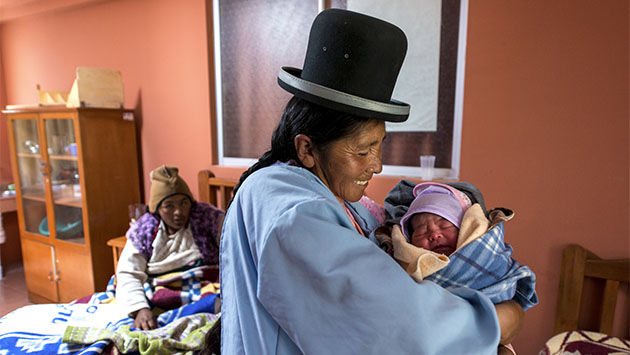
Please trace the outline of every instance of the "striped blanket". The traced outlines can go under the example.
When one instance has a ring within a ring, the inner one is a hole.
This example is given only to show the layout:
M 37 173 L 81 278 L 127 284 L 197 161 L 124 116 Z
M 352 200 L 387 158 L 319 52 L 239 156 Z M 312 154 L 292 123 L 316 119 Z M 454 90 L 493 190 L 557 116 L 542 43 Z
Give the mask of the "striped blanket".
M 121 308 L 114 304 L 51 304 L 31 305 L 20 308 L 0 318 L 0 354 L 61 354 L 94 355 L 100 354 L 111 347 L 112 341 L 118 346 L 124 343 L 124 349 L 149 354 L 145 349 L 153 349 L 157 344 L 174 353 L 174 349 L 201 349 L 204 344 L 204 339 L 198 335 L 211 327 L 219 316 L 209 312 L 215 304 L 208 298 L 158 315 L 158 323 L 160 327 L 152 331 L 141 331 L 131 327 L 134 320 L 121 312 Z
M 112 341 L 118 352 L 125 354 L 136 352 L 143 354 L 160 355 L 191 353 L 195 350 L 200 350 L 205 343 L 205 333 L 209 331 L 219 316 L 211 313 L 199 313 L 180 318 L 155 330 L 143 331 L 132 328 L 128 325 L 123 325 L 115 330 L 90 326 L 68 326 L 63 334 L 62 342 L 72 344 L 91 344 L 102 341 Z
M 144 289 L 145 295 L 153 307 L 157 307 L 158 311 L 169 310 L 198 301 L 205 297 L 209 297 L 216 298 L 219 294 L 218 271 L 218 266 L 215 265 L 211 266 L 205 265 L 182 271 L 176 271 L 149 278 L 143 285 Z M 107 303 L 114 302 L 116 285 L 116 278 L 114 274 L 108 284 L 105 292 L 97 293 L 77 300 L 75 303 Z
M 154 313 L 158 314 L 157 319 L 159 328 L 151 331 L 141 331 L 131 327 L 134 320 L 122 311 L 122 307 L 115 304 L 115 277 L 111 278 L 106 290 L 78 300 L 70 304 L 49 304 L 25 306 L 10 313 L 0 319 L 0 354 L 70 354 L 91 355 L 100 354 L 113 343 L 117 347 L 136 353 L 153 354 L 156 347 L 163 348 L 168 353 L 184 352 L 202 348 L 204 339 L 200 336 L 211 327 L 218 316 L 214 314 L 215 301 L 219 294 L 218 271 L 217 266 L 201 266 L 189 270 L 171 273 L 149 279 L 145 285 L 145 293 L 153 306 Z

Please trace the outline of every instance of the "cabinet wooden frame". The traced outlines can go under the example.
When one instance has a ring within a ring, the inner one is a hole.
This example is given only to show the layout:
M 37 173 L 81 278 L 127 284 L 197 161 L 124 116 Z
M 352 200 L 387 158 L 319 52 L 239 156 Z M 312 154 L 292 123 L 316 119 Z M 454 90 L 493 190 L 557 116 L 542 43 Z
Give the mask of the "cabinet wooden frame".
M 16 201 L 26 280 L 30 299 L 34 302 L 67 302 L 103 290 L 114 271 L 113 265 L 106 242 L 113 236 L 123 234 L 128 227 L 128 205 L 140 202 L 140 184 L 135 125 L 131 111 L 118 109 L 67 108 L 63 107 L 41 107 L 7 111 L 9 140 L 12 167 L 17 191 Z M 72 120 L 73 154 L 56 153 L 47 138 L 47 120 Z M 78 187 L 81 194 L 73 194 L 69 197 L 54 193 L 51 172 L 51 164 L 69 164 L 77 169 L 78 179 L 71 188 Z M 19 142 L 14 130 L 15 123 L 21 120 L 32 120 L 37 125 L 38 154 L 28 157 L 18 151 L 17 145 L 25 142 Z M 23 189 L 18 159 L 39 159 L 39 163 L 31 161 L 29 168 L 39 167 L 43 186 L 43 195 L 28 195 Z M 55 212 L 64 208 L 80 214 L 83 231 L 77 237 L 58 234 Z M 32 201 L 45 205 L 45 213 L 27 220 L 25 210 Z M 35 219 L 47 216 L 48 236 L 33 227 Z M 31 251 L 39 256 L 32 259 Z M 36 261 L 42 266 L 33 266 Z

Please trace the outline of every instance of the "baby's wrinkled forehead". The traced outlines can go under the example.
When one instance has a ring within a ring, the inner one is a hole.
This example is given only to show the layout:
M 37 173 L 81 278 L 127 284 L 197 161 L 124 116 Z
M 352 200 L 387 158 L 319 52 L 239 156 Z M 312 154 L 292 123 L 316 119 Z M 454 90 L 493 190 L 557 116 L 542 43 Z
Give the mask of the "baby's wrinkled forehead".
M 428 212 L 423 212 L 412 215 L 409 220 L 409 226 L 413 231 L 417 228 L 426 228 L 430 223 L 435 224 L 439 228 L 445 228 L 454 227 L 458 229 L 458 227 L 447 219 L 437 214 L 432 213 Z

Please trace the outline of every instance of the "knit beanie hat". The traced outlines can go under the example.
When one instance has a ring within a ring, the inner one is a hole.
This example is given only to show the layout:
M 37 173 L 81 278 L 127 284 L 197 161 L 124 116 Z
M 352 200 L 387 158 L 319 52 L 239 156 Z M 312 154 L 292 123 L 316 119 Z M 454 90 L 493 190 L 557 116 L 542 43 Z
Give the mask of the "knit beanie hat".
M 449 221 L 459 228 L 465 211 L 471 206 L 471 201 L 464 193 L 447 185 L 438 183 L 423 183 L 415 186 L 413 192 L 415 198 L 400 221 L 402 232 L 406 239 L 410 242 L 411 238 L 410 229 L 408 225 L 410 218 L 414 215 L 427 212 L 435 214 Z
M 178 168 L 171 166 L 162 165 L 162 166 L 150 172 L 151 185 L 149 203 L 149 211 L 155 213 L 159 204 L 166 198 L 176 194 L 184 194 L 194 201 L 192 194 L 187 184 L 182 178 L 178 176 Z

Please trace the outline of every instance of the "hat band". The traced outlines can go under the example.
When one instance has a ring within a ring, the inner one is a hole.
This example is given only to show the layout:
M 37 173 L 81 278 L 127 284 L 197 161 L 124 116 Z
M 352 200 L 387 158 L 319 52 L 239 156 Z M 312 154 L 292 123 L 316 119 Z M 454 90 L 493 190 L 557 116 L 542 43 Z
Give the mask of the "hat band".
M 400 116 L 409 114 L 410 108 L 408 104 L 400 103 L 402 105 L 388 104 L 363 98 L 319 85 L 294 76 L 287 72 L 286 69 L 294 69 L 287 67 L 282 67 L 279 72 L 278 79 L 290 86 L 307 93 L 335 102 L 341 104 L 370 111 Z M 399 102 L 393 99 L 392 102 Z

